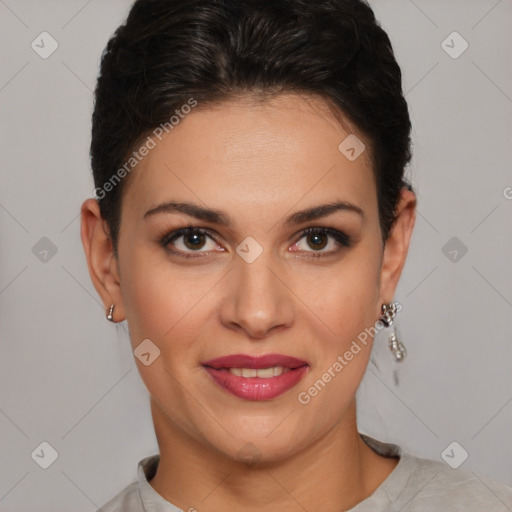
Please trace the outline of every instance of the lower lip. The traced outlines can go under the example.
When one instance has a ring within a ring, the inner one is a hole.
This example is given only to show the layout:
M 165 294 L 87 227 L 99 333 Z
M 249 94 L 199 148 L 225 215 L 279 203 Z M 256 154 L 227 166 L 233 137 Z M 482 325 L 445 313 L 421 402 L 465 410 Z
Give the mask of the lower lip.
M 259 401 L 272 399 L 284 393 L 296 385 L 302 379 L 309 369 L 308 365 L 291 370 L 278 376 L 267 378 L 251 377 L 247 378 L 237 376 L 225 369 L 216 369 L 209 367 L 204 367 L 218 385 L 239 398 L 250 400 Z

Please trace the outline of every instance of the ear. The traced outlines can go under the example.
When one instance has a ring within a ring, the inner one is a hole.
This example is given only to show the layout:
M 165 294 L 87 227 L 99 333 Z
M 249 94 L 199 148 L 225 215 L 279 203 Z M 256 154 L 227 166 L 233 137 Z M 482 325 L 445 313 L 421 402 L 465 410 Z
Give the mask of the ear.
M 106 313 L 110 308 L 111 304 L 115 305 L 113 317 L 116 322 L 124 321 L 125 315 L 121 292 L 118 263 L 114 253 L 113 248 L 106 221 L 101 216 L 99 205 L 96 199 L 90 198 L 83 203 L 81 209 L 81 238 L 87 260 L 88 268 L 93 284 L 103 302 Z
M 380 278 L 380 293 L 378 306 L 379 310 L 377 314 L 381 313 L 380 308 L 381 304 L 392 302 L 397 285 L 405 263 L 411 237 L 415 223 L 416 211 L 416 197 L 414 193 L 406 188 L 402 188 L 396 212 L 396 220 L 386 241 L 382 259 Z

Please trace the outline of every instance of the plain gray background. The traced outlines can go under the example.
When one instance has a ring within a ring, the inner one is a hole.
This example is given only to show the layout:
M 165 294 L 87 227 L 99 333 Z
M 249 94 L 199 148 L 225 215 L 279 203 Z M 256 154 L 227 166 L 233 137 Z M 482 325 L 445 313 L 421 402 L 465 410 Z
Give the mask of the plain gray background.
M 111 33 L 123 21 L 131 3 L 126 0 L 54 1 L 0 0 L 1 54 L 0 100 L 1 158 L 0 217 L 0 309 L 2 357 L 0 361 L 0 511 L 93 511 L 135 479 L 138 460 L 157 451 L 146 390 L 138 374 L 124 326 L 106 322 L 103 307 L 90 281 L 79 236 L 79 207 L 94 191 L 88 157 L 92 95 L 101 54 Z M 454 440 L 470 454 L 461 467 L 512 484 L 512 285 L 512 170 L 512 60 L 510 56 L 512 25 L 512 1 L 375 0 L 370 3 L 392 41 L 402 72 L 413 124 L 414 155 L 409 174 L 418 193 L 418 217 L 407 264 L 395 299 L 403 304 L 397 326 L 409 353 L 403 365 L 394 365 L 384 337 L 377 336 L 373 362 L 369 366 L 359 393 L 359 430 L 385 441 L 395 442 L 416 455 L 440 460 L 442 451 Z M 56 51 L 44 60 L 30 45 L 45 30 L 59 43 Z M 30 455 L 46 441 L 59 455 L 49 469 L 42 469 Z M 465 52 L 453 59 L 464 43 L 455 31 L 469 44 Z

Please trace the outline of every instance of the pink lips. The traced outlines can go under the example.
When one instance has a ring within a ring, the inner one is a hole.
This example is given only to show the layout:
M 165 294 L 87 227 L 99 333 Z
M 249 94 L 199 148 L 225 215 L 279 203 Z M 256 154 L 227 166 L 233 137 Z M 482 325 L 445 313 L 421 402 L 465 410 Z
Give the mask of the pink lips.
M 217 384 L 237 397 L 249 400 L 269 400 L 278 396 L 295 386 L 307 373 L 309 366 L 306 361 L 289 356 L 274 354 L 270 354 L 258 357 L 242 354 L 221 357 L 204 362 L 203 366 Z M 247 368 L 258 369 L 267 368 L 280 365 L 291 370 L 281 375 L 268 378 L 252 377 L 238 377 L 227 370 L 230 368 Z

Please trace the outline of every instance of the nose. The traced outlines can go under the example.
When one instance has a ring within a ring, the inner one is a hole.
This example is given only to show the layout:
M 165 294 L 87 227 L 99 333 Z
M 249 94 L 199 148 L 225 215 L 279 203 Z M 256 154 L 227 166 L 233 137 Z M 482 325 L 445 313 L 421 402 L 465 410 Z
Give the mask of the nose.
M 228 292 L 221 306 L 221 321 L 225 327 L 242 332 L 251 339 L 265 339 L 270 333 L 290 328 L 294 321 L 295 309 L 293 293 L 289 287 L 285 266 L 272 261 L 272 256 L 269 251 L 265 251 L 254 261 L 250 264 L 237 256 L 233 269 L 228 277 Z

